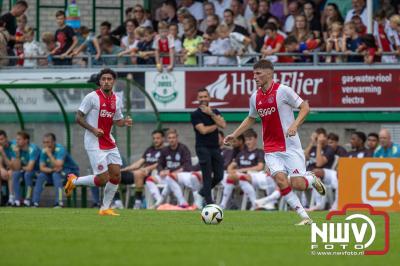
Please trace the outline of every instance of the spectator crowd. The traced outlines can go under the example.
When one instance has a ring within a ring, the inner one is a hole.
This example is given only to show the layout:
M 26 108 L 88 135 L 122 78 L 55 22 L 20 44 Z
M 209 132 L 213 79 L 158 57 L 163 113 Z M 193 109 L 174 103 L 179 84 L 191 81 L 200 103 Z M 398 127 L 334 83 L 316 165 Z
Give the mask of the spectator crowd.
M 365 0 L 214 0 L 206 1 L 182 0 L 165 0 L 151 12 L 139 4 L 125 9 L 125 20 L 123 24 L 113 28 L 110 22 L 102 21 L 98 36 L 85 25 L 75 29 L 66 24 L 65 11 L 59 10 L 53 15 L 58 28 L 55 32 L 42 32 L 38 43 L 35 39 L 35 33 L 25 13 L 28 7 L 26 1 L 17 1 L 10 11 L 0 16 L 0 66 L 16 66 L 31 67 L 51 65 L 87 65 L 90 56 L 90 65 L 156 65 L 157 69 L 172 70 L 175 65 L 195 66 L 200 64 L 207 65 L 232 65 L 243 64 L 260 57 L 280 63 L 308 62 L 312 60 L 311 52 L 327 52 L 319 54 L 319 60 L 327 63 L 350 62 L 363 62 L 369 64 L 376 62 L 389 63 L 396 63 L 400 54 L 400 29 L 399 0 L 375 0 L 372 21 L 372 33 L 367 33 L 368 16 Z
M 41 203 L 41 194 L 46 185 L 54 185 L 54 207 L 63 207 L 64 197 L 63 186 L 69 173 L 79 174 L 79 166 L 63 146 L 56 141 L 56 137 L 52 132 L 43 135 L 41 147 L 31 142 L 29 134 L 23 131 L 17 133 L 15 139 L 10 140 L 4 130 L 0 130 L 0 185 L 3 196 L 8 195 L 8 201 L 1 203 L 16 207 L 23 206 L 39 207 Z M 123 167 L 121 184 L 127 185 L 128 191 L 135 184 L 134 208 L 151 207 L 155 208 L 166 202 L 171 193 L 180 207 L 187 207 L 191 200 L 184 192 L 195 193 L 202 188 L 202 176 L 198 163 L 193 159 L 189 149 L 184 143 L 180 142 L 177 130 L 171 128 L 165 132 L 161 130 L 152 131 L 152 143 L 143 153 L 140 159 Z M 263 150 L 257 146 L 257 133 L 252 128 L 236 139 L 230 148 L 223 145 L 224 133 L 219 130 L 219 142 L 224 162 L 224 178 L 214 195 L 215 200 L 222 208 L 237 209 L 247 209 L 247 204 L 240 206 L 239 199 L 245 198 L 249 200 L 249 209 L 275 209 L 280 196 L 279 191 L 265 166 Z M 333 191 L 337 191 L 338 180 L 336 170 L 339 157 L 362 158 L 368 157 L 385 158 L 400 158 L 400 146 L 392 142 L 390 130 L 382 128 L 379 133 L 366 134 L 360 131 L 353 132 L 345 148 L 339 144 L 339 136 L 334 133 L 329 133 L 323 128 L 318 128 L 311 135 L 308 145 L 303 148 L 307 164 L 307 171 L 312 171 Z M 335 208 L 334 201 L 329 202 L 314 191 L 314 200 L 312 204 L 306 203 L 310 210 L 321 210 L 327 207 Z M 99 191 L 97 187 L 92 189 L 93 206 L 99 206 Z M 123 208 L 120 195 L 116 195 L 115 207 Z M 146 190 L 146 202 L 143 194 Z

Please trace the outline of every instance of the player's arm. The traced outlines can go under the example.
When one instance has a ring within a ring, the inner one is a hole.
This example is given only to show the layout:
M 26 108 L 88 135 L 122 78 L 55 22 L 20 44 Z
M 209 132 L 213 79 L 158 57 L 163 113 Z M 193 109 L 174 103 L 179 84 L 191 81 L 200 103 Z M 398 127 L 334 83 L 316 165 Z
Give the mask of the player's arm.
M 132 126 L 133 123 L 131 118 L 128 116 L 125 118 L 123 118 L 118 120 L 114 120 L 113 123 L 115 125 L 120 126 L 118 127 Z
M 157 168 L 158 163 L 154 163 L 154 164 L 148 166 L 143 169 L 146 169 L 147 172 L 150 173 Z
M 16 171 L 21 169 L 21 164 L 20 151 L 18 147 L 16 146 L 14 149 L 14 153 L 12 159 L 11 157 L 10 168 L 14 171 Z
M 237 169 L 237 163 L 234 161 L 233 161 L 228 165 L 227 169 L 228 173 L 229 171 L 233 171 L 233 170 Z
M 239 136 L 248 129 L 255 123 L 256 119 L 255 117 L 248 116 L 248 117 L 244 119 L 240 125 L 233 133 L 229 135 L 224 139 L 224 143 L 228 144 L 228 143 Z
M 85 119 L 85 114 L 81 111 L 79 109 L 76 115 L 76 121 L 79 125 L 88 130 L 96 135 L 95 132 L 95 128 L 91 126 L 91 125 L 87 123 Z
M 40 163 L 40 171 L 44 173 L 49 174 L 53 172 L 54 170 L 51 168 L 47 167 L 44 163 Z
M 316 167 L 321 167 L 325 165 L 328 161 L 328 158 L 324 155 L 323 154 L 322 137 L 324 136 L 320 135 L 322 136 L 321 138 L 319 137 L 317 141 L 316 152 Z
M 300 126 L 301 125 L 302 125 L 305 120 L 307 116 L 310 111 L 310 109 L 309 105 L 307 101 L 303 101 L 300 105 L 299 108 L 300 110 L 297 117 L 293 123 L 289 128 L 287 132 L 287 136 L 293 136 L 297 134 L 297 131 Z
M 1 145 L 0 148 L 0 157 L 5 166 L 10 167 L 11 160 L 8 157 L 5 152 L 3 147 Z
M 30 160 L 26 166 L 22 167 L 22 171 L 23 170 L 28 172 L 33 171 L 35 164 L 36 161 L 34 160 Z
M 130 165 L 120 170 L 123 171 L 130 171 L 135 170 L 141 167 L 145 161 L 143 158 L 141 158 Z
M 222 116 L 218 114 L 215 114 L 214 111 L 211 115 L 211 117 L 217 126 L 218 127 L 222 129 L 225 129 L 226 127 L 226 122 Z

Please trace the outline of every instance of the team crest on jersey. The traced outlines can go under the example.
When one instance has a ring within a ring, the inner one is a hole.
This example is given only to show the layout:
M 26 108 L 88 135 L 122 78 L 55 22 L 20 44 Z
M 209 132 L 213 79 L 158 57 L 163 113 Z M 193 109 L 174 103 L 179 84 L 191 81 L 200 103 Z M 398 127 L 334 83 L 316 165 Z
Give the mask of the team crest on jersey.
M 180 161 L 181 157 L 179 153 L 178 152 L 175 156 L 175 160 L 178 161 Z
M 158 151 L 155 155 L 155 158 L 159 159 L 157 158 L 159 158 L 161 153 L 159 152 Z
M 253 160 L 255 158 L 255 154 L 254 153 L 250 155 L 248 159 L 251 160 Z
M 271 104 L 272 103 L 274 102 L 274 97 L 272 96 L 268 98 L 267 102 Z
M 101 164 L 100 163 L 97 167 L 99 171 L 102 171 L 104 168 L 105 167 Z

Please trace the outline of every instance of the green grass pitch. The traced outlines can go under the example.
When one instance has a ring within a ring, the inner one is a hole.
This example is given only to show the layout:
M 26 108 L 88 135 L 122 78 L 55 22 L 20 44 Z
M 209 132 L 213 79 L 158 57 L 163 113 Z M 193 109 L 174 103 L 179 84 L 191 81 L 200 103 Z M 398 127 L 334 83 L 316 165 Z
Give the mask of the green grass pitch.
M 0 244 L 1 250 L 0 265 L 172 265 L 226 266 L 237 265 L 289 265 L 293 266 L 310 265 L 357 265 L 361 266 L 372 265 L 398 265 L 400 246 L 400 213 L 391 213 L 390 250 L 388 254 L 383 256 L 310 256 L 310 227 L 296 227 L 292 225 L 300 220 L 294 212 L 250 212 L 226 211 L 224 221 L 219 225 L 206 225 L 202 223 L 199 212 L 167 212 L 123 210 L 120 217 L 99 217 L 95 209 L 62 209 L 0 208 Z M 311 213 L 314 220 L 323 222 L 326 212 Z

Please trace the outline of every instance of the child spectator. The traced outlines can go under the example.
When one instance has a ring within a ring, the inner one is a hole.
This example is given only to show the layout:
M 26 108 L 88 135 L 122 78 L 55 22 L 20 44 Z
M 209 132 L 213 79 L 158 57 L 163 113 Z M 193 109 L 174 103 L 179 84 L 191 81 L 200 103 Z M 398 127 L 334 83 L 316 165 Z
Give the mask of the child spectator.
M 124 51 L 125 50 L 134 46 L 136 41 L 137 43 L 137 39 L 135 36 L 135 31 L 137 27 L 137 23 L 136 21 L 132 19 L 128 19 L 126 22 L 126 31 L 127 35 L 121 38 L 121 47 Z
M 235 58 L 231 56 L 235 56 L 235 51 L 234 51 L 230 41 L 229 35 L 230 33 L 229 28 L 226 24 L 221 24 L 216 30 L 218 35 L 217 39 L 211 42 L 209 50 L 212 55 L 219 55 L 223 54 L 225 56 L 218 56 L 217 63 L 217 65 L 231 65 L 235 64 Z
M 16 42 L 23 42 L 25 41 L 24 36 L 25 29 L 27 25 L 27 18 L 25 14 L 23 14 L 17 18 L 17 27 L 15 36 L 16 40 Z
M 336 21 L 331 24 L 329 31 L 329 36 L 327 40 L 326 41 L 326 51 L 329 52 L 341 52 L 341 49 L 343 45 L 342 30 L 343 26 L 340 22 Z M 342 61 L 340 56 L 327 56 L 325 60 L 326 63 L 340 62 Z
M 326 41 L 328 37 L 328 32 L 333 22 L 339 22 L 343 25 L 344 20 L 339 10 L 337 5 L 334 3 L 327 3 L 325 7 L 322 17 L 323 17 L 321 24 L 322 28 L 323 36 L 324 41 Z
M 71 56 L 75 56 L 81 54 L 79 53 L 85 52 L 90 56 L 92 57 L 92 64 L 95 65 L 99 65 L 100 63 L 101 50 L 100 45 L 98 40 L 93 33 L 91 33 L 89 29 L 85 26 L 81 26 L 80 29 L 81 34 L 84 39 L 84 42 L 76 49 L 72 52 Z M 81 64 L 85 65 L 87 64 L 87 60 L 85 57 L 81 62 Z
M 182 55 L 183 55 L 182 59 L 185 65 L 197 65 L 197 61 L 196 54 L 197 53 L 199 44 L 201 44 L 203 40 L 201 36 L 197 34 L 197 32 L 196 21 L 191 19 L 186 20 L 185 18 L 186 23 L 182 24 L 184 25 L 184 36 Z
M 128 47 L 123 51 L 118 54 L 118 56 L 131 55 L 131 63 L 133 64 L 137 64 L 137 60 L 138 46 L 139 42 L 143 41 L 144 40 L 144 36 L 145 30 L 143 27 L 137 27 L 134 32 L 135 38 L 135 42 Z
M 175 54 L 174 45 L 174 41 L 173 37 L 169 34 L 168 25 L 165 21 L 158 22 L 158 30 L 159 34 L 155 38 L 154 43 L 155 55 L 156 65 L 158 71 L 162 72 L 163 68 L 163 65 L 167 65 L 167 70 L 172 71 L 174 64 L 174 52 Z
M 138 43 L 137 48 L 138 49 L 137 56 L 138 54 L 137 60 L 137 64 L 155 64 L 155 60 L 154 56 L 155 54 L 153 45 L 154 33 L 153 29 L 150 27 L 146 27 L 145 26 L 144 31 L 143 39 Z
M 36 67 L 38 62 L 38 59 L 30 59 L 30 57 L 41 56 L 45 54 L 45 52 L 43 48 L 40 43 L 34 40 L 34 32 L 33 28 L 29 27 L 26 27 L 25 30 L 24 34 L 25 42 L 23 45 L 24 53 L 23 52 L 24 62 L 24 67 Z
M 41 41 L 43 42 L 45 50 L 45 54 L 49 55 L 48 56 L 47 60 L 43 60 L 43 62 L 41 62 L 41 65 L 46 64 L 52 64 L 53 59 L 52 58 L 51 51 L 52 51 L 57 48 L 57 44 L 55 40 L 54 34 L 50 32 L 45 32 L 42 34 Z
M 354 22 L 349 22 L 345 23 L 344 28 L 344 35 L 342 47 L 342 51 L 348 54 L 349 53 L 356 52 L 359 47 L 361 44 L 361 39 L 357 34 Z M 361 62 L 363 61 L 363 57 L 358 55 L 348 55 L 347 57 L 347 61 L 350 62 Z
M 178 54 L 181 52 L 182 48 L 182 43 L 180 39 L 178 37 L 178 25 L 173 23 L 171 24 L 169 24 L 169 33 L 172 37 L 174 41 L 174 45 L 175 53 Z
M 400 35 L 399 37 L 400 29 L 400 15 L 396 14 L 394 15 L 392 15 L 389 20 L 389 25 L 386 30 L 387 35 L 388 37 L 393 51 L 397 51 L 398 54 L 400 54 Z
M 373 32 L 376 40 L 379 51 L 384 52 L 389 52 L 393 51 L 391 46 L 390 41 L 386 33 L 386 28 L 388 27 L 389 23 L 389 22 L 386 18 L 386 12 L 382 9 L 375 14 L 374 28 Z M 397 58 L 395 56 L 391 55 L 383 55 L 381 59 L 383 64 L 384 63 L 395 63 L 397 62 Z
M 56 12 L 56 19 L 58 27 L 55 33 L 55 38 L 58 43 L 57 48 L 50 52 L 53 55 L 60 56 L 60 58 L 53 59 L 54 65 L 71 65 L 72 63 L 71 58 L 66 58 L 74 49 L 78 42 L 77 38 L 73 29 L 69 26 L 65 24 L 65 12 L 61 10 Z
M 354 22 L 357 34 L 358 33 L 360 37 L 361 36 L 367 33 L 367 28 L 363 23 L 361 17 L 357 15 L 356 15 L 352 17 L 351 21 Z
M 380 62 L 380 58 L 377 54 L 378 49 L 376 45 L 374 36 L 371 34 L 365 34 L 365 35 L 361 37 L 361 44 L 357 50 L 359 52 L 363 54 L 364 56 L 364 63 L 368 64 L 372 64 L 374 62 Z
M 9 62 L 9 59 L 4 57 L 8 56 L 7 48 L 7 44 L 9 40 L 10 36 L 10 35 L 6 29 L 5 27 L 5 23 L 0 17 L 0 67 L 3 66 L 7 66 Z
M 14 46 L 14 54 L 19 57 L 16 62 L 16 66 L 22 66 L 24 65 L 23 52 L 24 54 L 23 42 L 16 42 Z
M 264 28 L 266 35 L 264 44 L 261 50 L 261 52 L 265 58 L 273 62 L 279 62 L 279 57 L 278 57 L 273 54 L 277 53 L 280 53 L 285 52 L 284 41 L 285 37 L 281 35 L 277 32 L 277 27 L 275 24 L 271 23 L 267 23 Z

